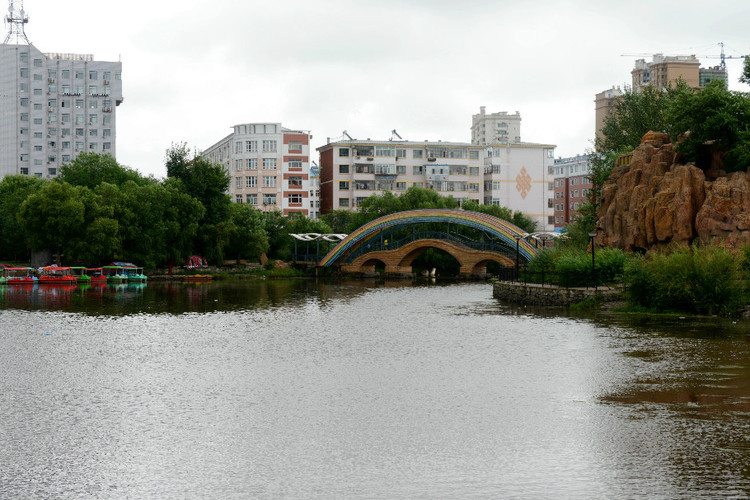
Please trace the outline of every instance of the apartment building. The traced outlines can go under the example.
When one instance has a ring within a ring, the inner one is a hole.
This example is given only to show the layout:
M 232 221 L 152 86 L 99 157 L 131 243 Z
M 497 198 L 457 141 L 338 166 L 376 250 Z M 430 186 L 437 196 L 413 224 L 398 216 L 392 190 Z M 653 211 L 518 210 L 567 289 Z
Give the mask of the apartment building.
M 95 61 L 91 54 L 43 53 L 31 44 L 2 44 L 0 48 L 0 170 L 0 176 L 19 174 L 49 178 L 55 177 L 62 165 L 70 162 L 82 152 L 91 152 L 116 156 L 116 108 L 123 102 L 122 87 L 122 62 Z
M 314 219 L 318 219 L 320 216 L 320 168 L 314 161 L 310 168 L 309 187 L 309 218 Z
M 601 92 L 595 95 L 595 131 L 597 138 L 602 139 L 602 129 L 605 123 L 606 118 L 613 113 L 615 102 L 623 95 L 623 91 L 618 87 L 613 86 L 612 88 Z
M 280 123 L 248 123 L 234 126 L 232 133 L 205 150 L 202 154 L 213 163 L 222 165 L 232 176 L 229 193 L 234 202 L 249 204 L 264 211 L 280 210 L 284 215 L 299 214 L 309 216 L 310 141 L 312 137 L 309 131 L 288 129 L 283 127 Z
M 483 203 L 487 205 L 498 205 L 507 207 L 514 211 L 520 211 L 535 220 L 539 231 L 551 231 L 554 226 L 553 208 L 554 182 L 553 170 L 555 145 L 531 143 L 505 143 L 495 142 L 484 150 L 483 158 L 484 168 Z
M 487 114 L 485 106 L 481 106 L 479 114 L 472 115 L 471 136 L 471 143 L 478 145 L 488 145 L 497 142 L 512 143 L 516 143 L 521 141 L 520 127 L 521 119 L 520 113 L 510 114 L 505 111 Z
M 393 141 L 368 140 L 333 141 L 317 149 L 320 155 L 320 181 L 321 215 L 339 209 L 353 210 L 367 197 L 389 191 L 399 195 L 412 186 L 434 189 L 444 195 L 450 195 L 460 200 L 472 199 L 481 204 L 482 194 L 482 152 L 484 147 L 465 143 Z
M 588 201 L 588 195 L 592 185 L 590 176 L 591 170 L 588 155 L 575 155 L 577 156 L 556 159 L 552 168 L 555 176 L 554 183 L 554 229 L 557 233 L 562 230 L 566 224 L 572 222 L 579 213 L 580 207 Z
M 463 143 L 443 142 L 385 141 L 352 139 L 329 143 L 317 149 L 320 155 L 320 181 L 321 215 L 334 210 L 354 210 L 367 197 L 389 191 L 399 195 L 413 185 L 434 190 L 445 196 L 451 195 L 459 201 L 472 200 L 480 204 L 496 204 L 524 212 L 537 221 L 539 230 L 551 230 L 554 223 L 552 215 L 552 181 L 550 168 L 554 160 L 554 146 L 528 143 L 512 144 L 497 142 L 490 146 Z

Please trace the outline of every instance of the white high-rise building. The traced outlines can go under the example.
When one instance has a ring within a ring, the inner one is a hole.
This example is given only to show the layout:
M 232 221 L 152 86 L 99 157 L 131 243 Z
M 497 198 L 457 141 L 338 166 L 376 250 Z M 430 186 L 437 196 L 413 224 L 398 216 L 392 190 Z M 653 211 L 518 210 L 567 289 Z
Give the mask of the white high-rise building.
M 249 123 L 234 126 L 231 134 L 205 150 L 202 155 L 212 162 L 223 166 L 232 176 L 229 193 L 235 203 L 246 203 L 265 211 L 281 210 L 284 215 L 296 213 L 307 216 L 309 212 L 310 141 L 312 137 L 309 131 L 293 130 L 282 127 L 280 123 Z
M 472 115 L 471 138 L 471 143 L 478 145 L 487 145 L 499 142 L 506 143 L 517 143 L 521 141 L 520 127 L 521 121 L 520 113 L 510 114 L 506 112 L 500 112 L 487 114 L 485 106 L 481 106 L 479 114 Z
M 22 9 L 15 9 L 12 1 L 8 19 L 12 28 L 0 50 L 0 177 L 12 174 L 32 175 L 39 177 L 55 177 L 63 164 L 68 163 L 81 153 L 91 152 L 116 155 L 116 108 L 122 101 L 122 62 L 95 61 L 92 54 L 43 53 L 26 40 L 22 27 L 27 20 Z

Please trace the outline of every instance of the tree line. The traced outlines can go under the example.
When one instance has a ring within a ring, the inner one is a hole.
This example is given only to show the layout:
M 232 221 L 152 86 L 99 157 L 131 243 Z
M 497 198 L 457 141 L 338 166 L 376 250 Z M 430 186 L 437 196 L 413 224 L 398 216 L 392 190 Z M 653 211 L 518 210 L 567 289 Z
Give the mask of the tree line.
M 200 155 L 192 154 L 185 144 L 173 144 L 165 154 L 166 180 L 143 176 L 135 170 L 119 164 L 112 156 L 93 153 L 83 153 L 61 168 L 58 177 L 50 180 L 22 175 L 5 176 L 0 183 L 0 260 L 27 262 L 32 251 L 45 250 L 61 255 L 63 262 L 79 261 L 93 266 L 116 260 L 131 261 L 150 269 L 170 265 L 181 265 L 190 254 L 203 255 L 211 264 L 218 265 L 227 259 L 243 259 L 256 262 L 264 254 L 271 259 L 291 260 L 294 246 L 290 233 L 347 233 L 378 217 L 398 211 L 421 208 L 459 208 L 459 201 L 422 188 L 412 188 L 400 197 L 389 192 L 366 199 L 356 212 L 335 211 L 317 220 L 297 215 L 286 217 L 279 211 L 263 212 L 249 205 L 233 203 L 227 193 L 232 177 L 221 165 L 213 164 Z M 488 213 L 512 222 L 530 232 L 534 230 L 534 222 L 519 212 L 496 206 L 481 206 L 474 202 L 464 201 L 463 208 Z

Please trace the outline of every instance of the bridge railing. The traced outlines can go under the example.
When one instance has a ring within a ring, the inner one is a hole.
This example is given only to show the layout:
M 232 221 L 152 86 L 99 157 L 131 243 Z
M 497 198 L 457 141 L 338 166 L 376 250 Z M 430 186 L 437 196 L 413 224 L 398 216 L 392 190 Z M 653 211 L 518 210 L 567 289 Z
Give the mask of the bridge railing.
M 398 239 L 392 240 L 386 238 L 373 240 L 362 245 L 352 251 L 345 260 L 351 262 L 363 254 L 375 251 L 379 251 L 394 250 L 414 241 L 422 239 L 435 239 L 451 241 L 472 250 L 489 251 L 503 253 L 507 255 L 515 255 L 515 249 L 500 241 L 491 239 L 476 241 L 467 236 L 461 234 L 444 231 L 431 230 L 427 231 L 420 230 L 420 231 L 403 237 Z
M 601 281 L 601 276 L 598 271 L 578 272 L 535 272 L 527 271 L 522 268 L 518 271 L 514 268 L 507 267 L 500 270 L 497 276 L 499 280 L 521 282 L 525 284 L 536 284 L 542 286 L 551 286 L 567 288 L 596 288 L 602 285 Z

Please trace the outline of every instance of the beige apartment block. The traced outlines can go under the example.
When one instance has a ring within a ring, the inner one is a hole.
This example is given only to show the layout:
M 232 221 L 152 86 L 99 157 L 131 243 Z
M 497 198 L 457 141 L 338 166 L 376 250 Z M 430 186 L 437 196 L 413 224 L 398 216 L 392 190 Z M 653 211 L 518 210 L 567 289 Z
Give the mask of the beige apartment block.
M 632 78 L 632 87 L 634 91 L 638 91 L 647 85 L 652 85 L 659 89 L 664 89 L 674 84 L 681 79 L 691 88 L 698 88 L 700 83 L 700 63 L 695 55 L 685 56 L 665 56 L 660 53 L 656 53 L 651 62 L 641 59 L 636 60 L 634 68 L 631 72 Z
M 613 113 L 615 101 L 623 95 L 622 90 L 618 87 L 614 87 L 596 94 L 595 99 L 595 131 L 597 138 L 602 138 L 601 131 L 604 125 L 606 117 Z
M 310 145 L 311 135 L 309 131 L 286 129 L 279 123 L 247 123 L 233 126 L 233 132 L 204 151 L 202 155 L 213 163 L 221 165 L 229 172 L 232 178 L 229 193 L 235 203 L 246 203 L 264 211 L 280 210 L 285 216 L 295 213 L 307 216 L 310 212 L 309 200 L 310 196 L 309 178 L 310 174 Z

